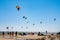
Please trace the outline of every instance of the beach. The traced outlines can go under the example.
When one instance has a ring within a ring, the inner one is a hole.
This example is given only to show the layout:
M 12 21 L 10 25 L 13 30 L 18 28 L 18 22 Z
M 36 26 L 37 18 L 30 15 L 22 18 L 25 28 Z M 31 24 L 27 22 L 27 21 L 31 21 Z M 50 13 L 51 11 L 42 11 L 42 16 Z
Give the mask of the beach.
M 6 36 L 5 34 L 4 38 L 1 34 L 0 39 L 1 40 L 60 40 L 60 36 L 59 39 L 56 35 L 54 36 L 49 37 L 51 38 L 47 38 L 50 36 L 42 36 L 32 35 L 28 35 L 22 36 L 18 35 L 16 38 L 15 36 L 11 37 L 13 36 L 9 37 L 11 36 Z M 51 39 L 52 38 L 54 39 Z

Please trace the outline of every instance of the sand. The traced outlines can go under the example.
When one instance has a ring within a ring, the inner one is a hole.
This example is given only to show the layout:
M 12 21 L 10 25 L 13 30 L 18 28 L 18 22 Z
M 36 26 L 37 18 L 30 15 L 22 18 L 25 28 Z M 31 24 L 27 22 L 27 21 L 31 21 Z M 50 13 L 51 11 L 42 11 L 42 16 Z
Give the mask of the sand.
M 30 39 L 39 39 L 44 38 L 45 39 L 46 37 L 46 40 L 50 40 L 51 39 L 47 37 L 49 36 L 43 36 L 31 35 L 22 36 L 18 35 L 16 39 L 16 37 L 11 38 L 13 37 L 9 38 L 9 36 L 5 37 L 7 36 L 5 35 L 4 39 L 2 35 L 0 38 L 0 40 L 17 40 L 15 39 L 19 40 Z M 56 40 L 60 40 L 54 36 L 52 36 L 56 38 Z

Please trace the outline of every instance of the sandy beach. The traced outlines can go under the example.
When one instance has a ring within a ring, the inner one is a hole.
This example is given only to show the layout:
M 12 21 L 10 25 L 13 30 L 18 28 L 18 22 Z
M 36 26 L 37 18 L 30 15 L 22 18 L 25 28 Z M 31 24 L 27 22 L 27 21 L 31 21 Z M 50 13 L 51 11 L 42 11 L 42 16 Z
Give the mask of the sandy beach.
M 52 40 L 60 40 L 60 38 L 58 38 L 55 36 L 51 36 L 51 38 L 49 38 L 48 37 L 50 36 L 43 36 L 31 35 L 22 36 L 18 35 L 19 36 L 15 37 L 10 36 L 12 37 L 8 36 L 4 36 L 4 39 L 3 36 L 0 36 L 0 40 L 42 40 L 42 38 L 46 40 L 51 40 L 52 37 L 53 38 L 55 38 Z

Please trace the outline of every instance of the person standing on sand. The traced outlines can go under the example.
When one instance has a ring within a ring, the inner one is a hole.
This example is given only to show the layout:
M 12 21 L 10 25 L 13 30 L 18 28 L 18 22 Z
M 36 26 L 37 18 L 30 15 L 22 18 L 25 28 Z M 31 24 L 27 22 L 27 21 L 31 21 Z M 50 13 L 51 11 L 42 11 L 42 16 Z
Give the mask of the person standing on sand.
M 10 33 L 10 39 L 11 37 L 11 31 Z
M 12 32 L 12 39 L 14 35 L 14 32 Z
M 15 32 L 15 36 L 17 37 L 17 32 Z
M 15 39 L 17 40 L 17 32 L 15 32 L 15 36 L 16 38 Z
M 4 32 L 2 32 L 3 36 L 4 39 Z

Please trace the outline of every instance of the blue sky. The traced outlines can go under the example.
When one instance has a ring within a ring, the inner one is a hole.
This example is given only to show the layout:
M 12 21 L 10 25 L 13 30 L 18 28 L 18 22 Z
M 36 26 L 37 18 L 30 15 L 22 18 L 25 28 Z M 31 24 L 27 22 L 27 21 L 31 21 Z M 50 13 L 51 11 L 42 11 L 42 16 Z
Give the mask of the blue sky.
M 50 32 L 59 32 L 60 30 L 60 0 L 0 0 L 0 31 L 8 31 L 6 28 L 7 27 L 9 27 L 9 31 L 28 31 L 32 32 L 31 31 L 35 32 L 36 30 L 36 32 L 40 31 L 41 32 L 45 32 L 46 30 Z M 18 10 L 16 8 L 17 5 L 19 5 L 20 7 L 19 13 Z M 26 20 L 21 17 L 26 16 L 27 18 L 27 20 Z M 55 18 L 56 18 L 56 21 L 52 20 Z M 40 24 L 40 21 L 42 21 L 42 24 Z M 29 23 L 26 22 L 29 21 Z M 28 27 L 28 29 L 25 28 Z M 32 25 L 35 24 L 34 26 Z M 13 30 L 12 28 L 13 26 Z M 24 28 L 21 28 L 22 27 Z

